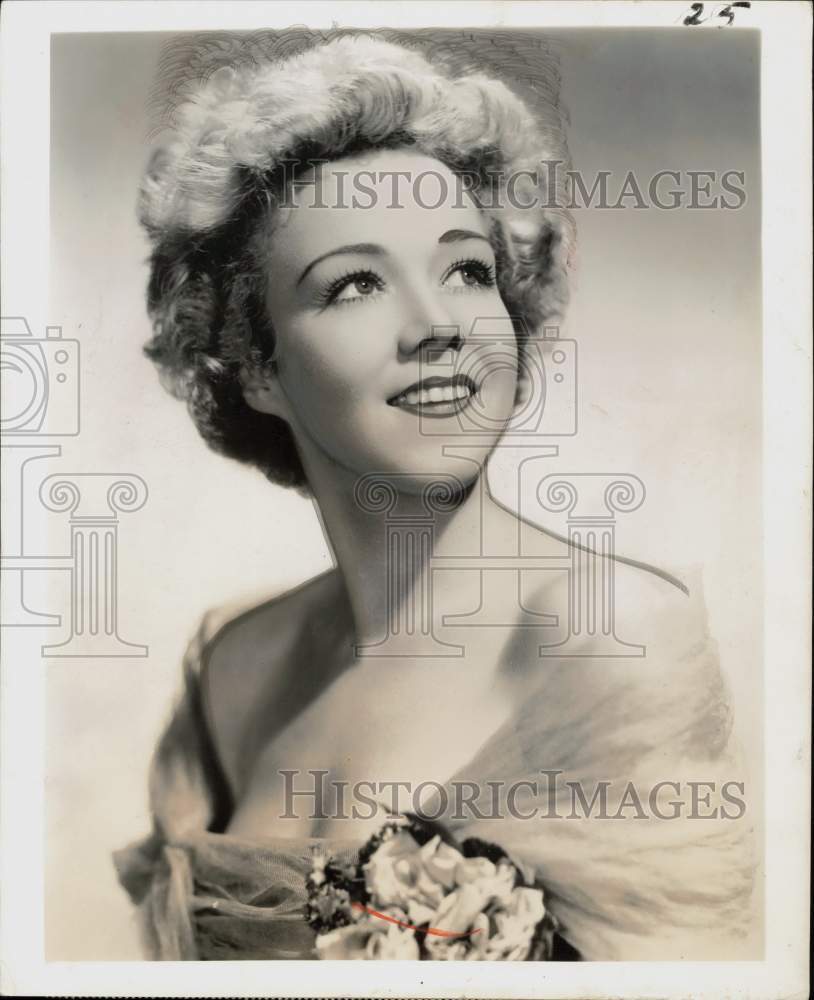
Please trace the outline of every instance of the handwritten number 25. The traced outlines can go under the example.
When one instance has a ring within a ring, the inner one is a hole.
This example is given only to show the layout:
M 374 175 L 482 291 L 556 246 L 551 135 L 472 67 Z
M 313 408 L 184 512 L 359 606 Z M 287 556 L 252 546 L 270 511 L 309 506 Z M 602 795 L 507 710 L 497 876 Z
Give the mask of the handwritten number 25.
M 747 0 L 734 0 L 733 3 L 727 4 L 706 18 L 702 17 L 704 10 L 704 3 L 700 2 L 691 3 L 690 8 L 691 13 L 683 19 L 683 24 L 687 26 L 693 26 L 700 25 L 704 20 L 708 20 L 715 16 L 726 19 L 728 25 L 733 24 L 735 17 L 735 8 L 751 8 L 751 3 Z

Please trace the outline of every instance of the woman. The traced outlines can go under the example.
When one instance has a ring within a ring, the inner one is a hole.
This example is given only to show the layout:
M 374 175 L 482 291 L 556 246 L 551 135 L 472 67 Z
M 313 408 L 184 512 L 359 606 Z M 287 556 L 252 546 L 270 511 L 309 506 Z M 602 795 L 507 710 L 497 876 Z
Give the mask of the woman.
M 446 58 L 365 36 L 345 35 L 279 60 L 252 61 L 216 72 L 175 114 L 175 141 L 156 156 L 142 186 L 141 217 L 153 244 L 149 305 L 155 334 L 147 350 L 189 409 L 209 445 L 313 496 L 336 561 L 333 571 L 237 617 L 208 615 L 186 656 L 184 693 L 154 758 L 151 781 L 154 833 L 116 856 L 122 881 L 142 909 L 153 955 L 163 958 L 313 958 L 313 934 L 303 919 L 304 883 L 315 843 L 351 855 L 391 812 L 423 810 L 459 831 L 499 843 L 537 873 L 569 947 L 559 953 L 589 959 L 736 958 L 748 933 L 750 869 L 744 817 L 714 798 L 732 772 L 726 699 L 701 604 L 664 575 L 613 561 L 618 622 L 648 650 L 647 659 L 601 657 L 595 634 L 586 633 L 575 656 L 553 656 L 552 628 L 568 607 L 568 544 L 520 521 L 484 489 L 484 463 L 532 392 L 528 359 L 543 325 L 560 317 L 566 301 L 571 227 L 538 168 L 541 160 L 566 159 L 559 123 L 535 117 L 507 86 Z M 489 568 L 472 573 L 472 557 L 512 558 L 520 552 L 537 560 L 514 586 L 484 584 Z M 475 608 L 493 627 L 473 628 Z

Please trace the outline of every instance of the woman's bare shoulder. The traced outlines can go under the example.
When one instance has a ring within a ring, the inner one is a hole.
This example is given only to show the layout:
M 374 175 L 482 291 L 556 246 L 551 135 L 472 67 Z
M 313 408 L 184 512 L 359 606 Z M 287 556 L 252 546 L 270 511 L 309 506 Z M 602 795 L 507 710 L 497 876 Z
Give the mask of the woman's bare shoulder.
M 304 625 L 313 623 L 313 614 L 328 613 L 339 592 L 336 568 L 332 569 L 270 598 L 233 611 L 213 632 L 206 645 L 206 659 L 208 668 L 228 662 L 253 662 L 259 654 L 264 660 L 276 649 L 284 649 L 289 642 L 297 639 Z
M 587 574 L 573 586 L 567 578 L 561 588 L 562 629 L 539 652 L 525 644 L 526 656 L 516 674 L 521 680 L 522 706 L 514 729 L 527 760 L 541 760 L 562 738 L 564 753 L 580 744 L 580 753 L 601 768 L 604 760 L 622 761 L 627 753 L 660 754 L 664 766 L 689 758 L 717 759 L 728 745 L 733 720 L 729 687 L 721 670 L 716 642 L 710 630 L 699 570 L 680 568 L 676 574 L 631 561 L 597 556 L 594 564 L 578 563 L 575 572 Z M 585 613 L 591 594 L 596 599 L 604 586 L 613 593 L 597 604 L 593 621 Z
M 540 569 L 539 559 L 549 561 L 548 572 L 538 573 L 537 593 L 532 595 L 541 608 L 550 600 L 565 605 L 575 602 L 583 616 L 588 609 L 586 603 L 592 603 L 596 615 L 603 614 L 603 609 L 610 609 L 620 624 L 628 623 L 649 632 L 658 632 L 668 620 L 686 619 L 688 614 L 705 615 L 699 567 L 666 567 L 623 554 L 601 551 L 519 518 L 521 551 L 529 560 L 529 568 Z M 552 608 L 554 612 L 564 613 L 565 607 Z
M 563 563 L 558 572 L 540 573 L 535 588 L 527 591 L 527 607 L 556 615 L 557 623 L 548 630 L 545 643 L 539 643 L 537 630 L 530 631 L 528 639 L 520 634 L 512 647 L 512 662 L 526 664 L 530 669 L 516 671 L 517 676 L 533 687 L 541 660 L 546 664 L 546 683 L 549 693 L 559 684 L 566 700 L 580 691 L 598 696 L 616 691 L 648 698 L 654 685 L 664 695 L 683 698 L 687 684 L 705 688 L 718 684 L 717 648 L 711 635 L 699 569 L 682 567 L 663 568 L 636 559 L 594 552 L 553 536 L 561 545 L 558 562 Z
M 280 595 L 253 606 L 231 618 L 217 630 L 207 644 L 201 663 L 201 683 L 210 726 L 227 773 L 236 771 L 245 742 L 245 735 L 270 716 L 280 713 L 279 724 L 283 724 L 293 692 L 306 699 L 332 671 L 331 662 L 344 628 L 341 594 L 337 571 L 333 569 Z

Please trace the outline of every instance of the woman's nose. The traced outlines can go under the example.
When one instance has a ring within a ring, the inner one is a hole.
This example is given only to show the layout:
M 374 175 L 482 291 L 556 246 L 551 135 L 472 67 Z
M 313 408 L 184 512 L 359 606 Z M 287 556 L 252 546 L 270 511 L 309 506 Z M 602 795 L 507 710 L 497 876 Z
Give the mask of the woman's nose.
M 461 341 L 463 332 L 437 294 L 414 295 L 407 306 L 407 312 L 399 332 L 399 352 L 405 355 L 410 355 L 416 352 L 422 344 L 426 343 L 441 348 Z

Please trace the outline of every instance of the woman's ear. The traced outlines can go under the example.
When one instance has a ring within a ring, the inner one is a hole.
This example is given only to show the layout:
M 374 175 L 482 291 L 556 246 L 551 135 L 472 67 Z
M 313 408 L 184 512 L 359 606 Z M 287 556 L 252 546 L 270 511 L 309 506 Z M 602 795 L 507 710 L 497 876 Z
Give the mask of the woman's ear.
M 289 421 L 289 408 L 288 401 L 272 363 L 261 368 L 243 368 L 240 377 L 244 399 L 249 407 L 258 412 L 276 416 Z

